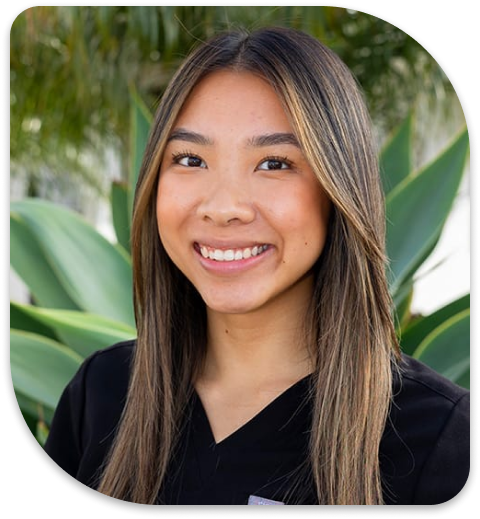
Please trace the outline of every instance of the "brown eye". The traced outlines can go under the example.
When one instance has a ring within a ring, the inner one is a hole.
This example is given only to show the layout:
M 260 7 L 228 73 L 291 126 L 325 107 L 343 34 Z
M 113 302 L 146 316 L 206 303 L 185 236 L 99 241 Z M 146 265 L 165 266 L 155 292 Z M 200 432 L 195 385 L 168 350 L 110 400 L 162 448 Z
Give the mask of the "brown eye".
M 262 170 L 277 170 L 290 169 L 290 163 L 286 159 L 276 158 L 268 158 L 259 164 L 257 169 Z
M 180 165 L 191 168 L 206 168 L 206 165 L 204 161 L 199 157 L 192 155 L 184 155 L 175 159 L 175 162 L 179 164 Z

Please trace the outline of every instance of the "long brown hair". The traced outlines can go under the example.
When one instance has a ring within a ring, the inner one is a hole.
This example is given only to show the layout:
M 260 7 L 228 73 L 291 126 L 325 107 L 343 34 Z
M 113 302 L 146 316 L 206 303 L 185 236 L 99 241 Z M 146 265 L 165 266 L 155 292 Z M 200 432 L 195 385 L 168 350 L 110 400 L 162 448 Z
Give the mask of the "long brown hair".
M 379 461 L 379 447 L 391 401 L 392 369 L 398 350 L 392 318 L 392 305 L 386 281 L 384 204 L 370 122 L 361 93 L 349 70 L 335 54 L 311 36 L 289 29 L 267 28 L 249 34 L 243 31 L 229 32 L 199 46 L 178 70 L 162 98 L 147 147 L 137 187 L 132 230 L 132 245 L 135 307 L 138 333 L 126 406 L 99 487 L 101 492 L 114 497 L 140 503 L 155 503 L 164 482 L 196 374 L 206 351 L 206 307 L 194 288 L 169 259 L 159 238 L 156 217 L 156 196 L 160 166 L 166 142 L 182 106 L 195 85 L 209 73 L 222 69 L 245 70 L 261 76 L 272 85 L 281 100 L 306 157 L 332 203 L 327 244 L 318 263 L 314 295 L 306 321 L 307 339 L 315 364 L 309 464 L 320 504 L 379 504 L 383 503 Z

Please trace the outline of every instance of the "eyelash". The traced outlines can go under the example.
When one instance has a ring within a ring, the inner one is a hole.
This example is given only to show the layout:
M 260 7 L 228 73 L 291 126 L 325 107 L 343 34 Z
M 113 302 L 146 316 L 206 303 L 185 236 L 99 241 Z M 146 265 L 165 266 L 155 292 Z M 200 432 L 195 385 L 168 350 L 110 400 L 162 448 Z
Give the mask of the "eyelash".
M 266 162 L 272 161 L 277 162 L 284 164 L 287 168 L 280 168 L 277 170 L 292 169 L 294 163 L 285 156 L 276 156 L 274 155 L 265 157 L 259 162 L 256 169 L 258 169 L 258 166 Z M 183 152 L 172 153 L 172 162 L 175 164 L 179 164 L 180 161 L 185 158 L 192 158 L 197 159 L 203 162 L 205 161 L 197 154 L 189 151 L 181 151 Z M 270 171 L 276 171 L 275 169 Z
M 282 169 L 292 169 L 293 163 L 287 157 L 283 156 L 268 156 L 264 158 L 259 162 L 259 165 L 270 161 L 275 162 L 279 162 L 286 165 L 288 167 L 286 168 L 279 168 Z
M 172 162 L 175 164 L 179 164 L 180 160 L 184 158 L 192 158 L 197 159 L 203 162 L 204 162 L 202 158 L 198 155 L 194 153 L 187 151 L 181 151 L 183 152 L 173 153 L 172 156 Z

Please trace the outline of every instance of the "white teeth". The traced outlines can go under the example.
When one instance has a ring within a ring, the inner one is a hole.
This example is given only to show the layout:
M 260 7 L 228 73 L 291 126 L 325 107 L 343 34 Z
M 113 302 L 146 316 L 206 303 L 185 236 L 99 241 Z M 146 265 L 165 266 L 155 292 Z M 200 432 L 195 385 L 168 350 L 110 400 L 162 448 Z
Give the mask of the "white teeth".
M 234 260 L 235 254 L 233 250 L 227 250 L 226 252 L 225 250 L 223 257 L 224 255 L 224 261 L 230 261 Z
M 268 246 L 269 245 L 255 246 L 253 248 L 235 249 L 230 249 L 226 250 L 216 249 L 210 248 L 204 245 L 199 245 L 199 249 L 202 257 L 217 261 L 236 261 L 256 256 L 267 250 Z

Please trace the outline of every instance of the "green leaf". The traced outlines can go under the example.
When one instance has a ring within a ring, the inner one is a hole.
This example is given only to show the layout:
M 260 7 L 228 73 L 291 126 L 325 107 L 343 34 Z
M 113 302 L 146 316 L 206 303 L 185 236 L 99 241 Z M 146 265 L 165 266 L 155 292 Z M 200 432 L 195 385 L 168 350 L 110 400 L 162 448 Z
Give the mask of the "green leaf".
M 12 214 L 21 217 L 37 241 L 42 252 L 62 286 L 79 308 L 91 313 L 98 314 L 134 326 L 132 298 L 131 266 L 127 254 L 111 244 L 92 227 L 73 212 L 49 202 L 37 199 L 27 199 L 11 203 Z
M 430 242 L 426 244 L 422 251 L 416 257 L 412 262 L 408 270 L 405 271 L 402 283 L 398 286 L 390 284 L 390 289 L 395 302 L 402 298 L 406 287 L 412 286 L 416 282 L 424 276 L 428 275 L 429 271 L 423 273 L 421 277 L 415 275 L 419 268 L 432 253 L 438 243 L 442 232 L 442 228 L 440 228 L 437 234 L 432 236 Z M 389 280 L 394 279 L 394 275 L 391 269 L 387 273 L 389 277 Z
M 457 382 L 461 380 L 465 383 L 465 376 L 470 366 L 470 310 L 468 309 L 455 315 L 436 328 L 426 337 L 415 351 L 413 356 L 426 364 L 453 382 Z
M 143 156 L 148 139 L 153 118 L 147 107 L 135 90 L 131 90 L 131 111 L 130 134 L 130 151 L 131 161 L 129 175 L 129 190 L 128 188 L 129 201 L 128 205 L 129 219 L 131 220 L 135 190 L 143 160 Z
M 11 346 L 10 358 L 12 378 L 15 389 L 30 399 L 38 402 L 53 410 L 56 406 L 63 390 L 79 368 L 82 358 L 74 352 L 58 343 L 35 334 L 11 330 L 10 338 Z
M 24 395 L 19 391 L 15 389 L 15 395 L 23 416 L 33 434 L 36 434 L 37 421 L 43 421 L 48 425 L 50 425 L 53 418 L 54 410 L 43 406 L 43 405 Z
M 10 219 L 10 262 L 12 267 L 28 287 L 35 301 L 42 306 L 69 309 L 79 309 L 65 290 L 60 282 L 31 230 L 20 214 L 11 214 Z
M 38 405 L 25 397 L 15 392 L 15 395 L 22 415 L 24 419 L 26 424 L 34 436 L 36 432 L 38 420 L 38 414 L 37 409 Z
M 11 302 L 10 303 L 10 328 L 34 333 L 58 341 L 58 337 L 52 329 L 48 326 L 46 326 L 23 310 L 21 305 Z
M 39 421 L 38 423 L 37 421 L 36 436 L 37 440 L 43 448 L 43 445 L 44 447 L 48 437 L 49 431 L 48 427 L 46 426 L 45 422 L 41 421 Z
M 408 118 L 402 123 L 386 142 L 380 155 L 380 170 L 384 192 L 387 194 L 411 173 L 412 163 L 411 149 L 412 135 L 413 117 L 411 113 Z
M 404 303 L 405 299 L 409 297 L 411 291 L 412 291 L 414 284 L 414 280 L 411 278 L 407 278 L 403 284 L 399 287 L 393 296 L 393 300 L 395 308 L 397 309 Z
M 111 188 L 111 206 L 113 223 L 118 242 L 127 252 L 130 252 L 130 220 L 128 210 L 128 186 L 126 183 L 113 181 Z
M 438 239 L 457 193 L 463 172 L 468 149 L 468 135 L 465 129 L 454 142 L 432 163 L 415 175 L 409 175 L 387 196 L 387 249 L 390 260 L 389 284 L 393 295 L 399 287 L 420 265 L 428 256 Z
M 31 306 L 22 305 L 18 305 L 21 310 L 27 315 L 55 330 L 60 339 L 68 346 L 82 357 L 86 357 L 98 350 L 112 345 L 117 342 L 134 338 L 136 334 L 135 328 L 129 326 L 97 315 L 73 311 L 44 309 Z
M 456 384 L 467 389 L 470 389 L 470 369 L 469 369 L 465 371 L 465 372 L 461 377 L 457 379 Z
M 470 307 L 470 295 L 468 294 L 445 306 L 428 316 L 417 319 L 407 326 L 402 330 L 401 343 L 402 351 L 411 355 L 428 335 L 436 328 L 449 319 Z
M 410 310 L 411 304 L 413 297 L 414 291 L 412 282 L 407 285 L 409 286 L 404 286 L 405 290 L 402 290 L 403 296 L 398 302 L 395 307 L 396 320 L 396 324 L 397 330 L 403 328 L 408 319 L 410 315 Z

